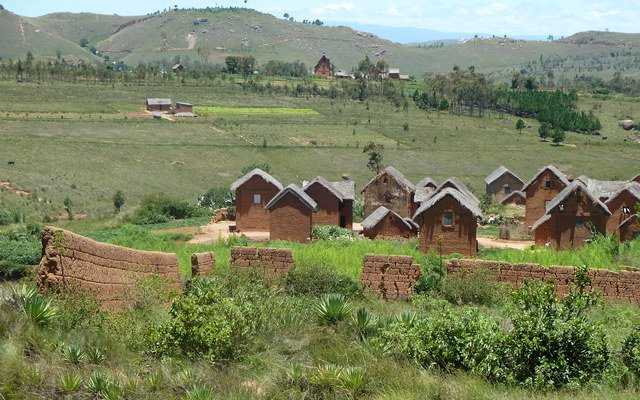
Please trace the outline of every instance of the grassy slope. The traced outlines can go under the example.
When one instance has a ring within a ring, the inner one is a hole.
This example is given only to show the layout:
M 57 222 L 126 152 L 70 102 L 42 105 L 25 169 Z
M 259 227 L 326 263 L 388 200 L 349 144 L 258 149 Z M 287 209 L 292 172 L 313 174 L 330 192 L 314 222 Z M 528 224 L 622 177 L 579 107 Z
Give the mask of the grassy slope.
M 605 101 L 589 98 L 581 99 L 581 107 L 594 110 L 602 119 L 607 140 L 575 134 L 567 135 L 571 146 L 557 147 L 538 141 L 535 121 L 518 136 L 513 119 L 465 117 L 441 113 L 426 113 L 411 107 L 407 113 L 397 111 L 387 103 L 362 103 L 243 94 L 227 86 L 193 88 L 171 86 L 143 88 L 72 85 L 20 85 L 1 82 L 0 89 L 5 95 L 0 100 L 0 176 L 21 188 L 34 191 L 42 201 L 30 205 L 37 208 L 51 201 L 51 208 L 61 210 L 64 197 L 68 195 L 73 199 L 76 211 L 87 211 L 94 217 L 111 210 L 111 196 L 118 190 L 125 191 L 128 208 L 134 207 L 144 194 L 163 191 L 179 197 L 191 199 L 210 188 L 229 185 L 238 175 L 242 167 L 253 162 L 269 162 L 274 174 L 284 182 L 298 182 L 318 174 L 334 180 L 344 173 L 352 175 L 360 188 L 371 177 L 361 147 L 369 141 L 385 144 L 385 163 L 395 165 L 414 181 L 428 175 L 440 180 L 450 176 L 459 176 L 481 194 L 485 176 L 499 164 L 505 164 L 526 179 L 542 165 L 553 163 L 574 175 L 586 174 L 603 179 L 628 179 L 640 170 L 640 146 L 623 141 L 625 133 L 616 124 L 621 115 L 640 115 L 640 103 L 623 100 Z M 320 114 L 296 114 L 250 115 L 228 113 L 174 123 L 134 118 L 127 113 L 142 109 L 144 96 L 171 96 L 203 105 L 219 106 L 312 108 Z M 8 166 L 5 160 L 17 161 L 14 167 Z M 402 127 L 406 121 L 410 125 L 407 133 Z
M 96 60 L 91 54 L 74 43 L 49 32 L 44 31 L 26 19 L 4 10 L 0 11 L 0 57 L 4 59 L 15 58 L 25 58 L 27 53 L 30 51 L 37 57 L 55 58 L 58 50 L 59 50 L 64 58 L 70 60 L 76 60 L 80 59 L 85 61 Z

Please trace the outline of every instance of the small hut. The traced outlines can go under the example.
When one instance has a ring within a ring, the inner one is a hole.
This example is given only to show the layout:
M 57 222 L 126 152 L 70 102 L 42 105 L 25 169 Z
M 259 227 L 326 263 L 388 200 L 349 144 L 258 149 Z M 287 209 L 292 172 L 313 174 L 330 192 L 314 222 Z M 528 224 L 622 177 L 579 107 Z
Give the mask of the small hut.
M 621 223 L 618 229 L 620 241 L 624 242 L 627 241 L 631 241 L 640 238 L 640 219 L 636 213 Z
M 417 233 L 418 227 L 411 219 L 402 217 L 393 211 L 381 206 L 367 217 L 362 223 L 363 235 L 370 239 L 406 239 L 414 237 Z
M 236 218 L 236 227 L 237 231 L 260 231 L 265 232 L 269 230 L 269 214 L 266 208 L 267 203 L 283 188 L 282 184 L 276 179 L 264 171 L 258 169 L 254 169 L 234 182 L 231 186 L 230 190 L 235 194 Z
M 305 243 L 310 241 L 312 236 L 312 214 L 317 211 L 318 207 L 317 203 L 310 197 L 298 186 L 291 184 L 282 190 L 268 203 L 266 207 L 269 211 L 270 227 L 270 240 L 282 240 L 294 242 Z
M 176 116 L 188 117 L 192 117 L 196 115 L 193 112 L 193 104 L 185 102 L 176 102 L 174 112 Z
M 314 68 L 314 75 L 317 76 L 327 78 L 332 76 L 332 72 L 333 70 L 332 65 L 330 59 L 323 54 L 322 56 Z
M 330 182 L 323 177 L 319 176 L 306 184 L 303 189 L 318 205 L 318 211 L 313 214 L 313 225 L 336 225 L 348 229 L 352 229 L 353 223 L 353 203 L 355 199 L 355 184 L 353 180 L 349 179 L 343 179 L 342 181 Z
M 517 205 L 522 206 L 526 205 L 526 196 L 524 192 L 520 191 L 515 191 L 510 194 L 500 201 L 500 204 L 505 205 Z
M 167 98 L 146 98 L 146 110 L 154 112 L 171 112 L 172 100 Z
M 568 177 L 556 167 L 552 165 L 548 165 L 539 170 L 536 174 L 522 189 L 526 197 L 525 226 L 531 227 L 541 218 L 545 215 L 547 204 L 553 200 L 560 192 L 570 185 Z
M 639 174 L 630 180 L 633 182 L 640 183 L 640 174 Z
M 629 218 L 635 215 L 637 207 L 640 206 L 640 184 L 634 182 L 628 184 L 610 197 L 605 203 L 612 215 L 608 218 L 607 225 L 607 233 L 610 234 L 619 236 L 622 240 L 620 233 L 620 227 L 627 223 Z
M 485 178 L 485 186 L 486 194 L 499 203 L 505 198 L 511 195 L 515 191 L 520 191 L 524 185 L 524 182 L 519 177 L 504 166 L 501 166 Z
M 382 206 L 397 213 L 404 218 L 410 218 L 415 210 L 414 205 L 414 195 L 416 188 L 402 173 L 392 166 L 388 166 L 375 177 L 365 185 L 362 191 L 364 199 L 365 216 L 369 215 Z

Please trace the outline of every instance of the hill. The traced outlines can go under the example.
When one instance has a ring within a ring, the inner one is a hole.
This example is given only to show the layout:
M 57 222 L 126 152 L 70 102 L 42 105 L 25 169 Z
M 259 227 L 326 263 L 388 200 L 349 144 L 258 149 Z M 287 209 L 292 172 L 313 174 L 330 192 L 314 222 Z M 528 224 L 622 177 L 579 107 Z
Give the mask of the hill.
M 0 10 L 0 58 L 4 59 L 13 58 L 24 58 L 29 51 L 38 57 L 51 58 L 56 58 L 58 51 L 64 59 L 71 60 L 82 60 L 89 61 L 97 59 L 87 51 L 78 45 L 51 32 L 43 29 L 36 25 L 29 19 L 21 17 L 6 10 Z

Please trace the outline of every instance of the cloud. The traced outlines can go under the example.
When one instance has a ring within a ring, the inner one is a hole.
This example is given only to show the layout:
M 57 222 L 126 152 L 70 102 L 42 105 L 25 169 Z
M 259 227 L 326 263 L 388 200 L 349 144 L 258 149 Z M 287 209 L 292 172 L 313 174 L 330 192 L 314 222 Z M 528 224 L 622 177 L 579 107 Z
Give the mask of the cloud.
M 328 4 L 318 7 L 312 9 L 311 11 L 314 16 L 324 16 L 353 11 L 355 7 L 354 7 L 353 3 L 347 2 L 343 2 L 341 3 L 332 3 Z

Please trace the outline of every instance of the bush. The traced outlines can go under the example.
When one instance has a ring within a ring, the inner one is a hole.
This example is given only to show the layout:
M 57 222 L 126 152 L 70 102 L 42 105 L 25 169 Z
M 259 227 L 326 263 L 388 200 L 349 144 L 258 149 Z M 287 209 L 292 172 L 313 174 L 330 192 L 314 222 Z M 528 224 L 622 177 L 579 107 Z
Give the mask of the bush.
M 640 378 L 640 325 L 623 341 L 622 349 L 621 353 L 623 362 L 628 369 L 634 374 L 636 378 Z
M 353 231 L 334 225 L 315 225 L 312 230 L 312 238 L 316 240 L 355 240 L 355 235 Z
M 292 295 L 315 296 L 320 296 L 325 294 L 334 293 L 340 294 L 346 297 L 352 297 L 358 295 L 361 291 L 360 285 L 350 277 L 336 272 L 327 267 L 321 266 L 316 266 L 312 267 L 306 266 L 301 266 L 290 270 L 285 279 L 285 289 L 287 293 Z
M 174 199 L 164 194 L 155 194 L 147 196 L 143 199 L 139 208 L 133 215 L 132 222 L 139 225 L 163 223 L 176 219 L 183 219 L 205 215 L 204 210 L 196 206 L 190 204 L 186 201 Z
M 234 359 L 245 351 L 252 341 L 254 335 L 264 324 L 267 314 L 263 308 L 271 294 L 261 283 L 241 277 L 230 277 L 226 279 L 217 276 L 210 279 L 195 279 L 186 293 L 176 299 L 169 310 L 170 319 L 151 331 L 149 353 L 158 356 L 182 354 L 192 359 L 206 358 L 213 360 Z
M 0 234 L 0 264 L 5 264 L 0 269 L 5 271 L 16 267 L 28 265 L 35 265 L 39 263 L 41 257 L 42 247 L 39 234 L 33 226 L 30 230 L 25 227 L 20 227 Z
M 439 296 L 453 304 L 461 305 L 466 304 L 473 304 L 490 306 L 501 302 L 504 297 L 505 292 L 500 284 L 493 281 L 486 270 L 478 270 L 469 275 L 463 276 L 447 276 L 443 281 L 437 293 Z
M 320 324 L 325 325 L 335 325 L 344 320 L 351 312 L 351 306 L 344 296 L 337 294 L 327 294 L 315 304 L 315 312 Z
M 14 223 L 14 217 L 12 213 L 8 210 L 4 209 L 0 209 L 0 226 L 7 225 Z
M 235 203 L 234 194 L 227 188 L 213 188 L 198 197 L 198 205 L 212 210 L 216 210 L 222 208 L 228 207 L 232 207 Z

